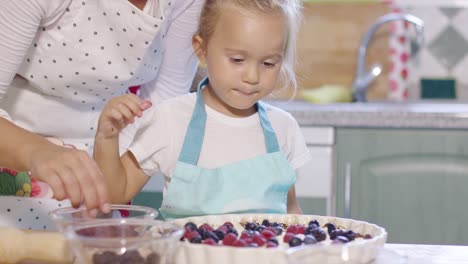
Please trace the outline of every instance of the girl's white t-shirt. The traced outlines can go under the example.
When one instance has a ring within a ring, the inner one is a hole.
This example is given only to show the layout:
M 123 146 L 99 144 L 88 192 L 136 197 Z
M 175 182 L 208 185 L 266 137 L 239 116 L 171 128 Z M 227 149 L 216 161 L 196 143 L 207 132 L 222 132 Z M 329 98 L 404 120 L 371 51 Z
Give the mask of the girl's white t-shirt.
M 179 156 L 196 101 L 196 93 L 192 93 L 167 100 L 145 112 L 139 129 L 129 149 L 135 157 L 143 171 L 150 177 L 158 172 L 162 173 L 165 179 L 164 194 L 169 184 L 177 161 Z M 266 153 L 264 137 L 258 114 L 243 118 L 235 118 L 224 115 L 205 105 L 207 115 L 206 128 L 198 165 L 207 168 L 219 167 L 237 161 L 249 159 Z M 281 151 L 285 154 L 292 168 L 296 170 L 310 161 L 311 157 L 297 121 L 288 113 L 283 110 L 265 103 L 264 106 L 273 129 L 276 134 Z
M 191 39 L 196 30 L 200 10 L 204 0 L 148 0 L 143 12 L 127 0 L 14 0 L 16 1 L 2 1 L 0 12 L 0 116 L 11 120 L 16 124 L 32 132 L 48 137 L 55 137 L 78 148 L 92 152 L 95 132 L 100 111 L 110 98 L 127 92 L 128 87 L 141 85 L 141 96 L 150 99 L 155 103 L 189 91 L 198 64 L 191 45 Z M 135 127 L 130 127 L 123 132 L 120 149 L 125 150 L 132 138 Z

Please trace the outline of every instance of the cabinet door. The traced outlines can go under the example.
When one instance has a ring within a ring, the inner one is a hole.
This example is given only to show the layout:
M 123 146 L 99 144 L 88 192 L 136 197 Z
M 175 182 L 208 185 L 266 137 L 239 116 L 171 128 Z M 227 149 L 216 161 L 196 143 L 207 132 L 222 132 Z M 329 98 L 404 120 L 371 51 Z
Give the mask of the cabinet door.
M 367 221 L 385 227 L 389 234 L 388 241 L 395 243 L 463 244 L 468 244 L 468 230 L 465 226 L 468 221 L 468 214 L 465 204 L 468 200 L 468 192 L 464 189 L 468 188 L 468 133 L 460 131 L 355 129 L 337 129 L 337 215 Z
M 333 159 L 334 155 L 334 128 L 330 127 L 302 127 L 301 129 L 313 161 L 300 168 L 297 172 L 296 193 L 302 210 L 304 214 L 324 215 L 328 215 L 332 214 L 332 206 L 331 202 L 332 194 L 332 180 L 334 169 Z

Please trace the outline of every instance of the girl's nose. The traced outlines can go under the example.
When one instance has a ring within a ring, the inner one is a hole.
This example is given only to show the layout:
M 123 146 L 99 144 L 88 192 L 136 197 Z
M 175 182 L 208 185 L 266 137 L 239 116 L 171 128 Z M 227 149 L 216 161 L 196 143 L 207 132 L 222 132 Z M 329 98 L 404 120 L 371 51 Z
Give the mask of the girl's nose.
M 244 82 L 249 83 L 247 84 L 255 85 L 259 83 L 259 75 L 260 75 L 259 71 L 258 66 L 254 64 L 251 64 L 247 66 L 243 73 L 243 74 L 242 78 Z

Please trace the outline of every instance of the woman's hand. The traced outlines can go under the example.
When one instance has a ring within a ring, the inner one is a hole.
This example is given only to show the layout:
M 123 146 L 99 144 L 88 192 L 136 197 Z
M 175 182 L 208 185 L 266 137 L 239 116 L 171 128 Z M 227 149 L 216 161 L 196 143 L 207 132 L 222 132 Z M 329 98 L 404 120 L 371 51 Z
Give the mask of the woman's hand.
M 31 153 L 30 172 L 35 178 L 48 184 L 54 192 L 54 198 L 61 200 L 68 198 L 74 207 L 77 207 L 83 203 L 90 210 L 99 208 L 105 212 L 110 211 L 109 202 L 109 195 L 104 177 L 96 163 L 85 151 L 59 146 L 52 143 L 39 147 Z
M 121 96 L 115 97 L 109 100 L 108 104 L 104 108 L 99 119 L 96 138 L 105 139 L 111 139 L 117 137 L 122 129 L 123 129 L 129 124 L 134 123 L 136 117 L 141 117 L 143 111 L 147 110 L 152 105 L 150 101 L 144 100 L 133 94 L 126 94 Z

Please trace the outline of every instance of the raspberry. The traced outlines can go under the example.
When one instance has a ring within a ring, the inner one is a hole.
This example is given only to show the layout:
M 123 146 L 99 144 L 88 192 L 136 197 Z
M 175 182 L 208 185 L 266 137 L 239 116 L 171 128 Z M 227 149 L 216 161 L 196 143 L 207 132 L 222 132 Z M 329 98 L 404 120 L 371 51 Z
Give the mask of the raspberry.
M 245 230 L 243 231 L 242 232 L 240 236 L 240 239 L 250 238 L 252 236 L 252 232 L 250 231 Z
M 184 233 L 183 237 L 189 241 L 193 240 L 191 239 L 193 238 L 201 235 L 196 231 L 187 231 L 187 229 L 185 233 Z
M 296 235 L 292 233 L 286 233 L 284 237 L 283 238 L 283 242 L 288 243 L 290 242 L 288 241 L 292 240 L 290 239 Z
M 252 239 L 254 243 L 255 243 L 260 247 L 261 247 L 268 241 L 261 235 L 254 235 Z
M 264 231 L 260 234 L 268 240 L 271 239 L 271 238 L 276 236 L 276 235 L 273 231 L 265 229 Z
M 208 231 L 214 231 L 213 227 L 206 223 L 204 224 L 199 227 L 200 229 L 204 229 Z
M 224 225 L 222 226 L 221 226 L 216 230 L 219 230 L 226 234 L 228 231 L 228 227 Z
M 305 226 L 301 225 L 299 225 L 298 228 L 298 234 L 304 234 L 305 228 Z
M 214 239 L 210 238 L 205 239 L 202 243 L 202 244 L 213 245 L 217 245 L 217 243 Z
M 244 240 L 240 239 L 239 240 L 235 240 L 232 245 L 232 246 L 237 247 L 246 247 L 248 245 Z
M 232 233 L 229 233 L 225 235 L 223 239 L 223 244 L 229 246 L 233 245 L 234 241 L 238 240 L 236 235 Z
M 266 245 L 267 248 L 278 247 L 278 245 L 272 242 L 267 242 Z
M 288 233 L 298 234 L 298 230 L 299 231 L 297 226 L 296 225 L 293 225 L 289 226 L 286 230 L 287 234 Z

